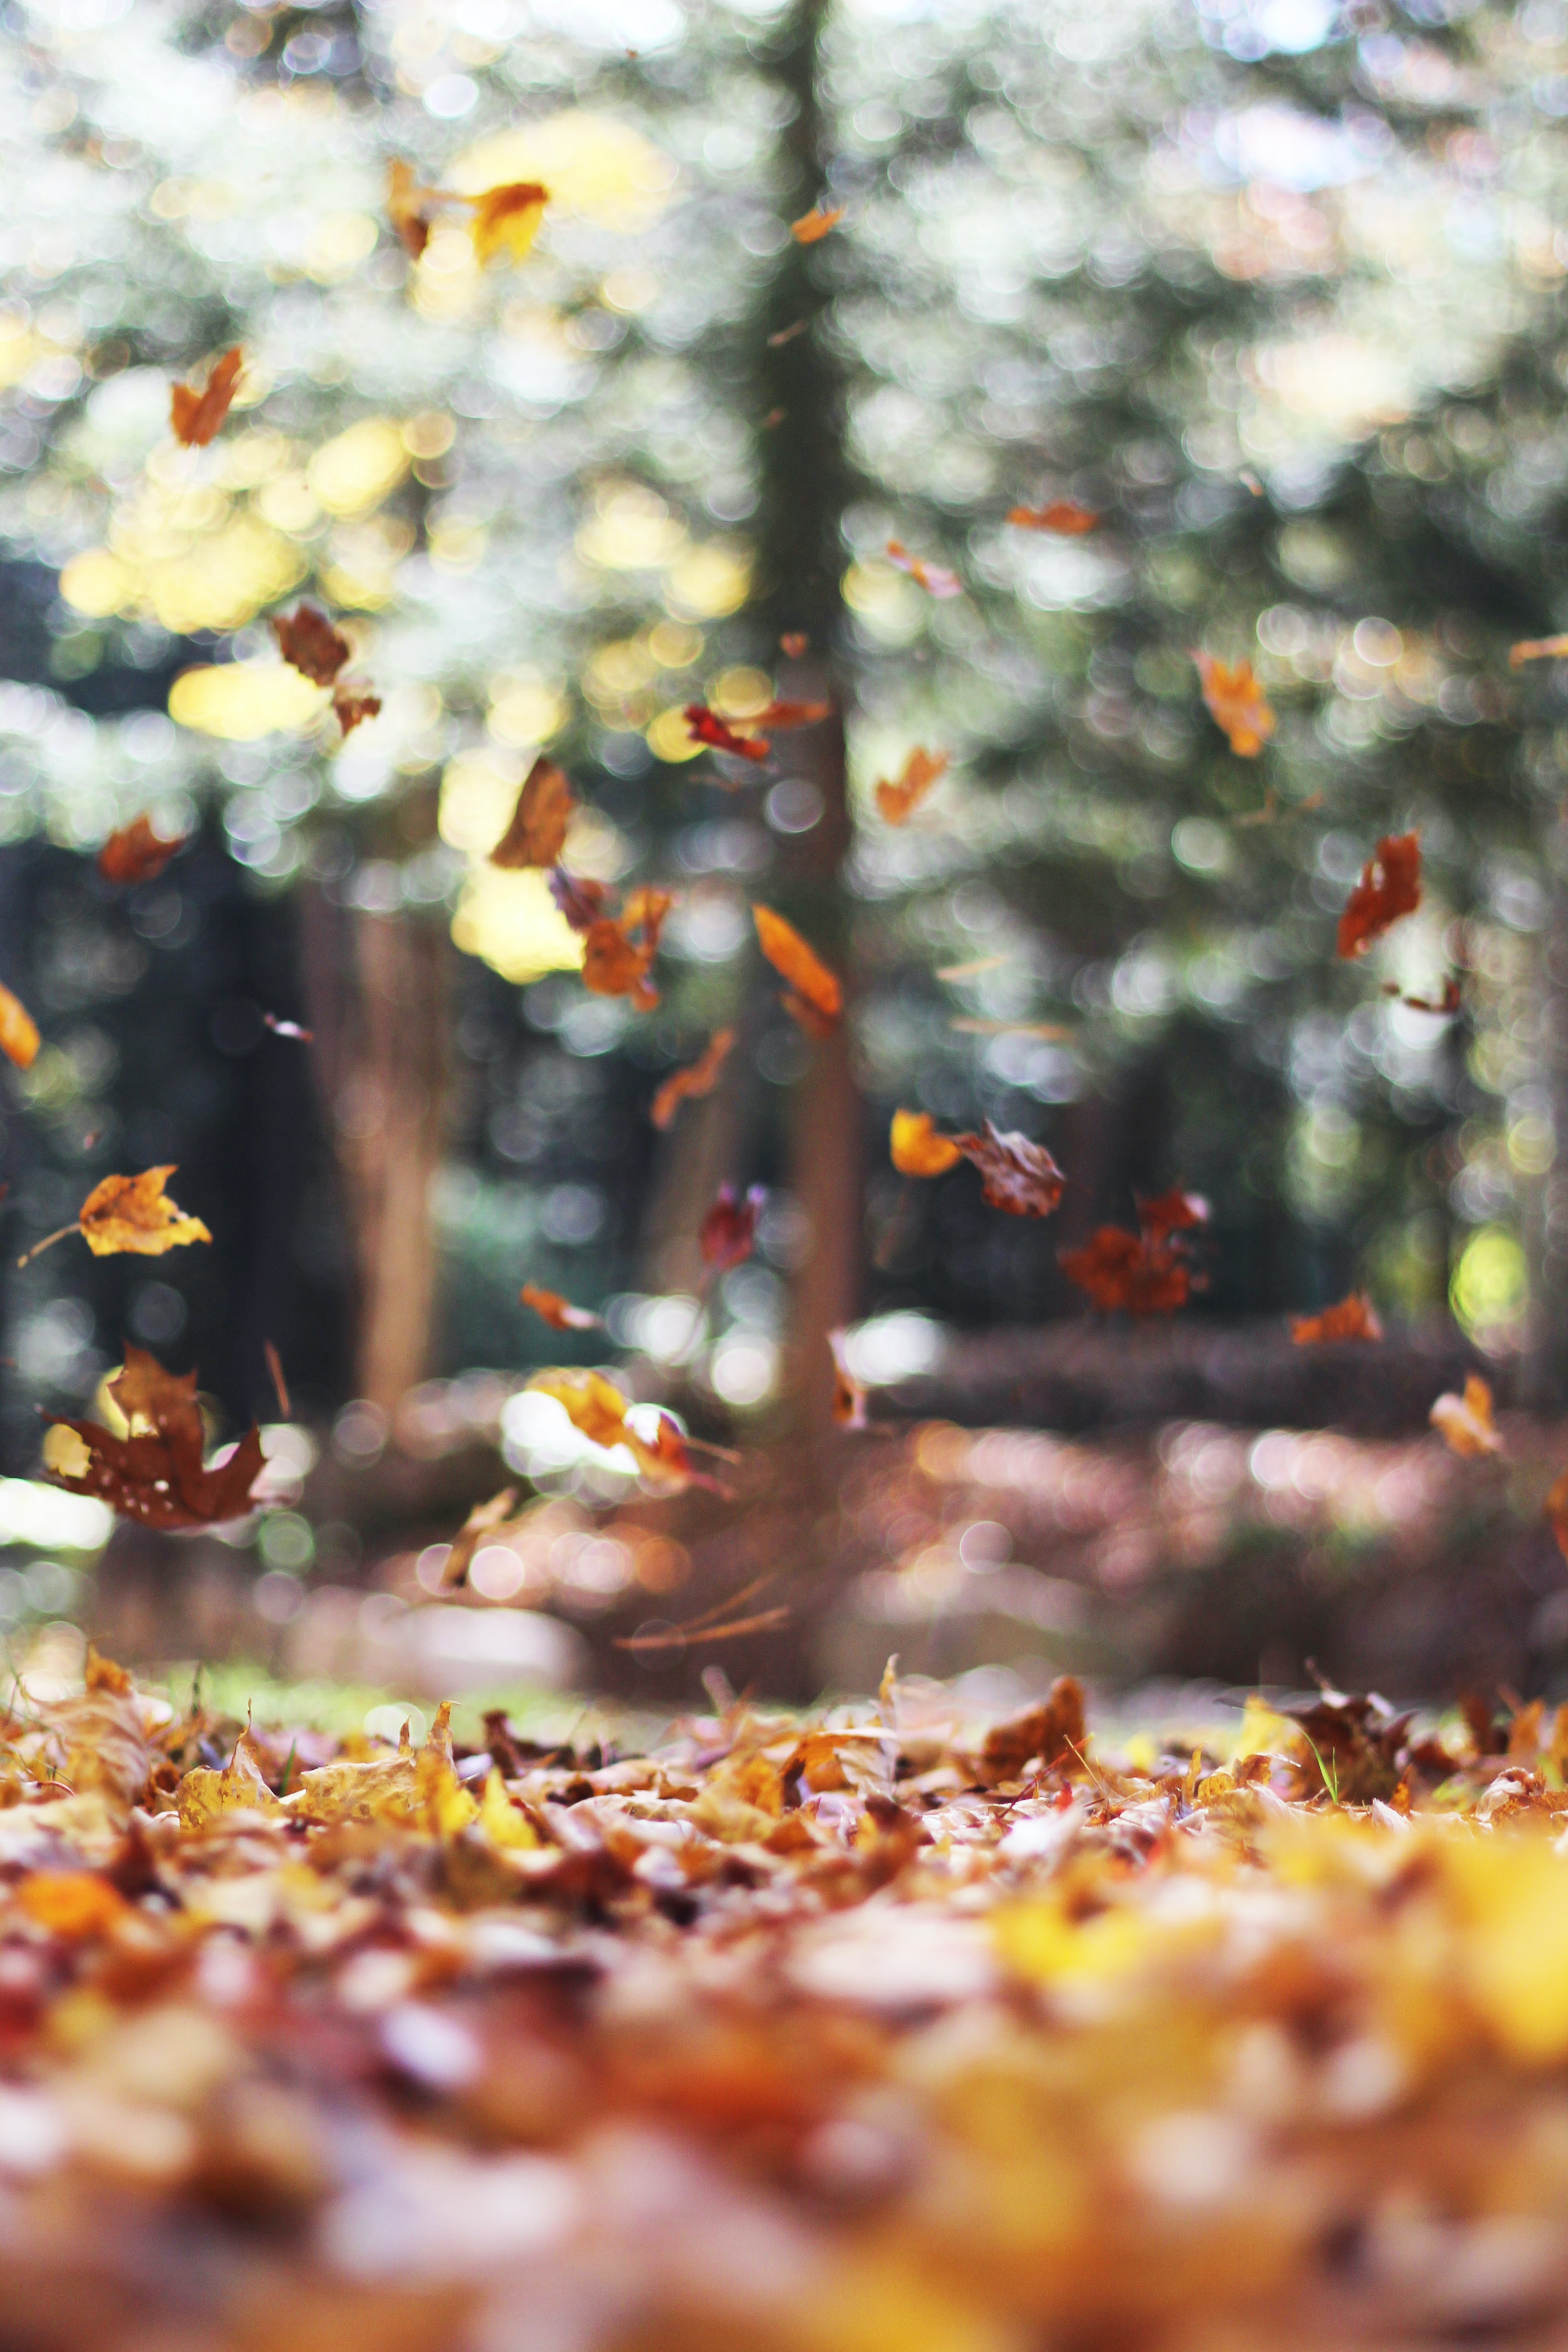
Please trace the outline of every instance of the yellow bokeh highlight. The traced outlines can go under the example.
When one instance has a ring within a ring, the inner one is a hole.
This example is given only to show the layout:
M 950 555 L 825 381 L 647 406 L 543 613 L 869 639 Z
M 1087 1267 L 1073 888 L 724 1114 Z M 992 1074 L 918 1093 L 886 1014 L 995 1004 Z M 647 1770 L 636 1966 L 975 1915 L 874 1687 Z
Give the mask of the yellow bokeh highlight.
M 1472 1999 L 1505 2050 L 1526 2063 L 1553 2063 L 1568 2055 L 1568 1969 L 1563 1958 L 1568 1945 L 1568 1870 L 1544 1837 L 1503 1832 L 1488 1839 L 1454 1840 L 1444 1852 L 1445 1874 L 1467 1922 L 1462 1958 Z
M 1456 1318 L 1468 1336 L 1477 1336 L 1517 1323 L 1523 1314 L 1528 1301 L 1528 1269 L 1523 1251 L 1516 1236 L 1501 1226 L 1482 1227 L 1468 1240 L 1456 1265 L 1450 1286 L 1450 1300 Z
M 395 593 L 395 570 L 415 545 L 412 527 L 399 516 L 371 516 L 356 523 L 340 525 L 332 534 L 328 560 L 321 566 L 321 582 L 323 591 L 335 604 L 347 609 L 375 610 L 388 604 Z
M 567 714 L 565 701 L 558 688 L 527 673 L 500 674 L 490 681 L 487 730 L 495 740 L 517 748 L 536 748 L 546 743 L 564 722 Z
M 583 959 L 583 940 L 567 924 L 550 895 L 547 877 L 536 868 L 510 873 L 481 863 L 470 867 L 450 932 L 456 947 L 482 960 L 503 979 L 519 985 L 552 971 L 580 969 Z
M 725 670 L 714 683 L 708 698 L 712 709 L 726 719 L 751 719 L 763 711 L 773 699 L 772 681 L 765 672 L 752 667 L 737 667 Z
M 0 388 L 7 387 L 18 382 L 47 348 L 23 320 L 14 315 L 0 315 Z
M 319 283 L 331 283 L 347 278 L 374 251 L 379 233 L 377 223 L 370 215 L 358 212 L 324 214 L 312 227 L 301 257 L 305 271 Z
M 549 188 L 552 204 L 598 226 L 638 234 L 652 226 L 668 202 L 678 177 L 676 163 L 628 123 L 585 110 L 572 109 L 489 135 L 460 153 L 447 169 L 445 184 L 461 194 L 475 195 L 504 184 L 535 180 Z
M 319 721 L 328 707 L 328 693 L 282 662 L 240 662 L 192 668 L 176 677 L 170 692 L 168 710 L 174 721 L 193 730 L 231 740 L 249 741 L 277 731 L 299 732 Z
M 671 566 L 665 593 L 671 611 L 683 618 L 694 620 L 718 618 L 737 611 L 747 601 L 751 584 L 750 552 L 738 546 L 716 541 L 693 548 Z
M 306 469 L 309 487 L 324 509 L 336 517 L 361 515 L 379 504 L 405 478 L 411 463 L 399 424 L 384 417 L 363 418 L 318 448 Z
M 66 566 L 59 586 L 65 601 L 91 618 L 113 613 L 150 616 L 174 634 L 237 628 L 298 584 L 307 569 L 300 551 L 249 505 L 235 505 L 216 486 L 182 487 L 151 468 L 136 490 L 118 506 L 110 520 L 108 547 L 88 551 Z
M 660 712 L 646 730 L 645 740 L 656 758 L 670 765 L 697 758 L 705 747 L 692 739 L 682 706 L 675 705 Z
M 617 570 L 660 569 L 676 562 L 689 546 L 685 526 L 657 493 L 645 486 L 628 481 L 602 484 L 595 494 L 595 510 L 577 534 L 576 548 L 583 560 L 597 568 Z
M 487 759 L 482 752 L 468 752 L 453 759 L 443 772 L 437 822 L 440 837 L 451 846 L 472 856 L 486 856 L 504 834 L 515 805 L 521 781 L 521 761 Z

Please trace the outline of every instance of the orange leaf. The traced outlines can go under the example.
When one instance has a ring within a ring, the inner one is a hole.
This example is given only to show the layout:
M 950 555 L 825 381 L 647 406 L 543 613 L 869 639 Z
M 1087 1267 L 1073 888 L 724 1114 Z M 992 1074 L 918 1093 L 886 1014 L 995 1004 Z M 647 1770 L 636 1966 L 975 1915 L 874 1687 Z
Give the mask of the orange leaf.
M 896 826 L 904 824 L 949 766 L 948 754 L 929 752 L 922 747 L 914 747 L 908 755 L 899 777 L 892 781 L 879 779 L 875 785 L 876 804 L 884 821 Z
M 520 1293 L 520 1300 L 552 1328 L 562 1330 L 582 1330 L 602 1328 L 602 1318 L 572 1304 L 562 1296 L 545 1288 L 525 1283 Z
M 724 1027 L 716 1032 L 698 1061 L 683 1069 L 676 1070 L 659 1085 L 649 1111 L 652 1123 L 661 1130 L 670 1127 L 683 1100 L 703 1097 L 712 1091 L 735 1041 L 734 1030 Z
M 270 624 L 284 661 L 319 686 L 330 686 L 351 656 L 350 643 L 317 607 L 303 602 L 290 616 L 275 616 Z
M 427 245 L 432 226 L 431 206 L 439 200 L 436 192 L 419 184 L 410 165 L 398 158 L 390 164 L 387 211 L 393 228 L 412 259 L 419 259 Z
M 809 635 L 804 632 L 790 632 L 782 635 L 779 641 L 781 649 L 788 659 L 798 660 L 804 656 L 809 646 Z
M 1568 656 L 1568 635 L 1559 635 L 1541 640 L 1523 641 L 1513 646 L 1510 652 L 1510 667 L 1515 668 L 1533 660 Z
M 827 209 L 817 206 L 791 224 L 791 236 L 799 244 L 808 246 L 819 241 L 828 234 L 844 216 L 845 207 Z
M 628 1400 L 604 1374 L 590 1370 L 584 1372 L 553 1371 L 538 1377 L 530 1384 L 532 1391 L 550 1396 L 562 1404 L 574 1426 L 592 1443 L 609 1448 L 626 1447 L 643 1475 L 668 1493 L 694 1484 L 714 1488 L 716 1482 L 694 1470 L 679 1428 L 668 1415 L 660 1414 L 655 1440 L 646 1442 L 626 1420 Z
M 772 701 L 752 719 L 745 722 L 748 727 L 772 728 L 778 732 L 818 724 L 832 716 L 834 706 L 829 701 L 775 700 Z
M 171 425 L 177 439 L 185 446 L 205 446 L 211 443 L 229 413 L 243 362 L 243 348 L 237 345 L 222 355 L 212 366 L 205 389 L 198 394 L 192 386 L 177 383 L 171 388 Z
M 991 1205 L 1013 1215 L 1045 1217 L 1058 1206 L 1066 1181 L 1050 1153 L 1018 1132 L 1001 1132 L 987 1118 L 983 1122 L 984 1134 L 963 1134 L 952 1139 L 956 1149 L 976 1167 L 982 1176 L 984 1199 Z
M 1208 1202 L 1201 1196 L 1173 1188 L 1165 1193 L 1138 1202 L 1139 1223 L 1145 1235 L 1157 1238 L 1175 1232 L 1194 1230 L 1206 1223 L 1210 1213 Z
M 576 804 L 566 775 L 542 755 L 535 759 L 521 786 L 507 831 L 489 854 L 489 863 L 505 870 L 554 866 L 560 856 Z
M 899 1109 L 893 1115 L 890 1134 L 890 1158 L 897 1171 L 910 1178 L 923 1179 L 937 1177 L 959 1163 L 963 1156 L 956 1141 L 939 1133 L 930 1114 Z
M 1368 1297 L 1363 1293 L 1353 1293 L 1312 1317 L 1291 1318 L 1292 1340 L 1297 1347 L 1357 1340 L 1374 1342 L 1383 1339 L 1383 1328 Z
M 549 886 L 552 897 L 571 929 L 578 933 L 586 933 L 604 914 L 609 899 L 609 892 L 605 884 L 584 877 L 574 877 L 558 866 L 551 873 Z
M 866 1390 L 849 1370 L 846 1353 L 846 1335 L 842 1328 L 827 1333 L 835 1370 L 835 1391 L 832 1408 L 833 1420 L 839 1425 L 851 1430 L 865 1430 L 869 1426 Z
M 1192 656 L 1198 669 L 1204 700 L 1215 720 L 1229 739 L 1233 751 L 1243 757 L 1256 757 L 1276 729 L 1276 717 L 1255 677 L 1250 662 L 1245 659 L 1231 665 L 1195 649 Z
M 331 708 L 338 720 L 342 736 L 346 738 L 359 724 L 376 716 L 383 707 L 380 697 L 370 693 L 360 693 L 341 688 L 334 693 Z
M 940 600 L 953 598 L 962 593 L 962 583 L 957 574 L 947 568 L 914 556 L 897 540 L 889 540 L 885 546 L 887 556 L 896 568 L 905 572 L 930 594 Z
M 731 755 L 743 758 L 755 762 L 764 761 L 770 754 L 772 744 L 763 737 L 741 734 L 703 703 L 685 707 L 683 715 L 691 739 Z
M 1069 500 L 1057 500 L 1039 509 L 1019 506 L 1010 509 L 1006 519 L 1009 524 L 1023 528 L 1070 536 L 1082 535 L 1098 528 L 1100 515 Z
M 1473 1372 L 1467 1378 L 1462 1397 L 1447 1392 L 1436 1400 L 1429 1412 L 1430 1424 L 1440 1433 L 1450 1449 L 1464 1458 L 1479 1458 L 1503 1452 L 1503 1441 L 1494 1423 L 1492 1394 L 1488 1381 Z
M 499 185 L 468 201 L 474 213 L 471 233 L 475 253 L 483 267 L 502 254 L 514 262 L 522 260 L 531 249 L 551 195 L 549 189 L 538 183 L 523 182 Z
M 589 923 L 585 934 L 582 979 L 590 992 L 612 997 L 626 996 L 638 1011 L 652 1011 L 660 1000 L 648 977 L 653 960 L 652 947 L 633 941 L 616 920 L 603 916 Z
M 836 1024 L 844 1008 L 841 983 L 790 923 L 763 904 L 754 901 L 752 908 L 761 948 L 765 958 L 789 984 L 795 994 L 826 1024 Z
M 88 1454 L 84 1467 L 50 1466 L 57 1484 L 72 1492 L 98 1496 L 121 1515 L 153 1528 L 166 1529 L 219 1523 L 243 1517 L 250 1507 L 250 1489 L 263 1465 L 259 1432 L 253 1426 L 221 1463 L 207 1467 L 204 1462 L 205 1430 L 195 1391 L 195 1373 L 174 1377 L 143 1350 L 128 1346 L 125 1365 L 110 1383 L 110 1393 L 132 1429 L 123 1438 L 91 1422 L 51 1417 L 52 1428 L 72 1431 Z
M 1560 1549 L 1568 1559 L 1568 1471 L 1564 1471 L 1553 1483 L 1545 1496 L 1544 1510 Z
M 132 1914 L 124 1898 L 108 1879 L 88 1871 L 34 1871 L 20 1881 L 15 1892 L 18 1906 L 36 1925 L 69 1941 L 83 1940 L 108 1932 Z
M 1397 920 L 1417 909 L 1421 897 L 1419 835 L 1415 830 L 1404 835 L 1382 837 L 1346 903 L 1338 925 L 1337 951 L 1340 960 L 1358 958 Z
M 185 1214 L 166 1196 L 163 1187 L 175 1170 L 174 1164 L 149 1169 L 135 1176 L 109 1175 L 91 1191 L 79 1213 L 78 1224 L 95 1256 L 120 1254 L 161 1255 L 176 1246 L 212 1240 L 211 1234 L 201 1219 Z
M 18 997 L 0 984 L 0 1049 L 14 1065 L 25 1070 L 32 1066 L 39 1048 L 40 1037 L 36 1024 Z
M 1103 1311 L 1126 1310 L 1137 1315 L 1172 1312 L 1187 1303 L 1193 1286 L 1192 1269 L 1174 1244 L 1108 1226 L 1098 1230 L 1084 1248 L 1058 1253 L 1058 1263 L 1070 1280 L 1088 1294 L 1093 1304 Z
M 128 886 L 156 878 L 188 837 L 182 835 L 170 842 L 155 834 L 150 817 L 144 814 L 134 819 L 132 824 L 112 833 L 98 853 L 97 866 L 101 877 L 111 884 Z

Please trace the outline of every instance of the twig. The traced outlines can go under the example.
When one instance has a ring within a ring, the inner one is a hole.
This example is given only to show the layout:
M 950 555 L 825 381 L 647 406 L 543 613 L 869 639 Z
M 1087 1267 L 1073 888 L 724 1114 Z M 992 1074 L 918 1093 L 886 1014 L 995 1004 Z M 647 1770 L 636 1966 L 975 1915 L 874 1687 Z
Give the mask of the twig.
M 79 1231 L 79 1227 L 76 1220 L 47 1235 L 16 1260 L 17 1268 L 24 1267 L 38 1255 L 63 1239 Z

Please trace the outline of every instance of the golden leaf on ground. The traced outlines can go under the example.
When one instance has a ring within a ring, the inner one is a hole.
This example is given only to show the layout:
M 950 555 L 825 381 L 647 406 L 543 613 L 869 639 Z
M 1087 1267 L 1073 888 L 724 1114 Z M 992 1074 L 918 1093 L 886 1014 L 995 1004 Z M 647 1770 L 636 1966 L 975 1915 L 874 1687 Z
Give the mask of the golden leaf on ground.
M 558 1293 L 526 1283 L 520 1291 L 520 1301 L 553 1328 L 562 1330 L 583 1330 L 602 1328 L 602 1318 L 574 1305 Z
M 319 686 L 330 686 L 351 656 L 351 645 L 319 608 L 303 602 L 291 615 L 272 617 L 271 626 L 284 661 Z
M 1368 1297 L 1358 1291 L 1311 1317 L 1291 1318 L 1292 1340 L 1296 1346 L 1329 1344 L 1352 1340 L 1378 1341 L 1384 1338 L 1383 1328 Z
M 828 234 L 844 216 L 845 206 L 829 209 L 817 206 L 791 224 L 791 236 L 798 244 L 808 246 L 819 241 Z
M 826 1024 L 836 1024 L 843 1010 L 842 984 L 790 923 L 763 904 L 754 901 L 752 908 L 762 952 L 789 984 L 794 993 Z
M 56 1483 L 72 1492 L 100 1497 L 121 1515 L 164 1529 L 216 1524 L 242 1517 L 250 1509 L 250 1489 L 262 1466 L 260 1433 L 253 1425 L 221 1462 L 204 1464 L 205 1429 L 196 1398 L 195 1373 L 174 1377 L 145 1351 L 128 1345 L 125 1365 L 110 1383 L 110 1393 L 131 1429 L 123 1438 L 92 1422 L 50 1416 L 51 1430 L 68 1430 L 79 1440 L 87 1459 L 50 1467 Z
M 43 1704 L 37 1717 L 46 1735 L 46 1756 L 55 1774 L 75 1791 L 100 1796 L 121 1819 L 141 1800 L 158 1756 L 149 1736 L 145 1708 L 125 1670 L 89 1647 L 83 1692 Z
M 248 1726 L 239 1736 L 229 1762 L 220 1769 L 195 1768 L 184 1774 L 177 1791 L 177 1806 L 182 1827 L 203 1830 L 224 1815 L 238 1812 L 258 1813 L 277 1819 L 288 1819 L 286 1809 L 268 1783 L 260 1750 Z
M 1277 727 L 1276 716 L 1262 691 L 1248 659 L 1231 665 L 1197 649 L 1191 655 L 1199 672 L 1203 699 L 1218 726 L 1228 737 L 1233 751 L 1243 757 L 1257 757 Z
M 712 1091 L 735 1041 L 735 1031 L 727 1027 L 717 1030 L 700 1056 L 694 1064 L 672 1073 L 658 1086 L 650 1108 L 651 1122 L 662 1130 L 670 1127 L 682 1102 L 705 1097 Z
M 79 1211 L 78 1223 L 94 1255 L 119 1254 L 160 1255 L 174 1247 L 211 1240 L 211 1234 L 200 1219 L 184 1213 L 163 1190 L 176 1168 L 171 1164 L 147 1170 L 135 1176 L 109 1175 L 92 1190 Z
M 949 759 L 946 753 L 932 753 L 919 746 L 910 751 L 899 777 L 894 780 L 879 779 L 874 787 L 877 807 L 886 824 L 902 825 L 949 767 Z
M 577 803 L 565 773 L 542 755 L 535 758 L 522 784 L 506 832 L 489 854 L 491 865 L 508 870 L 556 866 Z
M 500 185 L 467 201 L 473 209 L 471 234 L 474 250 L 482 267 L 500 257 L 516 263 L 525 258 L 531 248 L 550 198 L 550 190 L 537 182 L 521 182 Z
M 899 1108 L 893 1115 L 890 1134 L 890 1155 L 893 1166 L 900 1174 L 916 1179 L 935 1178 L 958 1164 L 963 1156 L 956 1141 L 939 1133 L 930 1114 Z
M 1474 1372 L 1467 1377 L 1462 1396 L 1446 1392 L 1435 1400 L 1428 1420 L 1452 1451 L 1464 1458 L 1479 1458 L 1503 1452 L 1503 1440 L 1494 1423 L 1492 1393 L 1489 1382 Z
M 185 835 L 168 841 L 157 835 L 149 815 L 140 814 L 130 825 L 112 832 L 99 852 L 97 865 L 100 876 L 111 884 L 127 887 L 157 878 L 178 850 L 184 845 Z
M 40 1040 L 37 1025 L 18 998 L 9 990 L 0 984 L 0 1049 L 14 1065 L 24 1069 L 30 1067 L 37 1055 Z
M 205 389 L 200 393 L 180 382 L 171 388 L 171 424 L 176 438 L 185 446 L 205 446 L 210 444 L 228 415 L 243 363 L 242 346 L 232 347 L 213 363 Z

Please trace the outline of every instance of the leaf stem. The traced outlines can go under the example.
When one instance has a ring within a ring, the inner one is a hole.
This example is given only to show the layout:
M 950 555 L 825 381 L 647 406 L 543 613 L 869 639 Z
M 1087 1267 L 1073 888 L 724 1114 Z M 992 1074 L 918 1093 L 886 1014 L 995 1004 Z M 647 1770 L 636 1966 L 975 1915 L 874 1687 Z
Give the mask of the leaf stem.
M 79 1229 L 79 1222 L 73 1221 L 44 1238 L 16 1261 L 18 1268 L 24 1267 L 43 1252 Z

